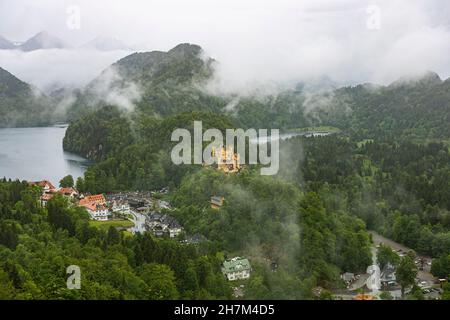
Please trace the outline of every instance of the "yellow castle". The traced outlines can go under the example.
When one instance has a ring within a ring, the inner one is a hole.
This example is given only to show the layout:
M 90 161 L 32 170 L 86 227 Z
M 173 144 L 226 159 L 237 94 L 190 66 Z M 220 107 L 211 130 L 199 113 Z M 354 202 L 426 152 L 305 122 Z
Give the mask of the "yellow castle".
M 215 157 L 217 161 L 217 169 L 227 173 L 234 173 L 238 172 L 241 168 L 239 161 L 241 160 L 239 154 L 235 153 L 232 146 L 227 147 L 229 148 L 222 147 L 220 150 L 212 149 L 212 157 Z

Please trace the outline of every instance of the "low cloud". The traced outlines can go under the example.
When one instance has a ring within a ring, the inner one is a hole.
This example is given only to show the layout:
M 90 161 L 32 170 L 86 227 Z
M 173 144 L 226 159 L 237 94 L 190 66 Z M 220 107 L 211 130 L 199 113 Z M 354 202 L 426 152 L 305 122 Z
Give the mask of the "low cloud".
M 142 91 L 139 85 L 133 82 L 125 81 L 113 65 L 104 71 L 95 81 L 91 83 L 88 89 L 88 93 L 93 96 L 94 99 L 90 102 L 94 104 L 100 100 L 108 104 L 115 105 L 129 111 L 133 110 L 137 102 L 141 99 Z
M 326 75 L 341 85 L 369 82 L 387 84 L 403 76 L 428 70 L 437 71 L 442 78 L 450 77 L 450 18 L 450 3 L 442 0 L 340 0 L 279 0 L 275 1 L 265 0 L 191 0 L 135 0 L 131 2 L 102 0 L 95 2 L 84 0 L 54 2 L 50 0 L 3 0 L 0 6 L 0 34 L 11 40 L 25 39 L 41 30 L 45 30 L 76 46 L 100 35 L 116 38 L 128 43 L 138 43 L 147 50 L 167 50 L 182 42 L 196 43 L 204 48 L 207 53 L 218 61 L 216 77 L 211 88 L 222 93 L 274 92 L 281 86 L 290 86 L 297 81 L 307 81 Z M 0 50 L 0 65 L 42 89 L 57 83 L 75 86 L 86 84 L 110 64 L 129 52 L 93 52 L 51 50 L 17 54 Z M 71 30 L 66 27 L 67 16 L 66 10 L 69 5 L 79 6 L 81 14 L 81 26 L 79 30 Z M 22 21 L 21 28 L 17 28 L 17 21 Z M 30 16 L 30 6 L 35 14 Z
M 64 87 L 67 88 L 81 88 L 91 81 L 110 65 L 119 59 L 131 53 L 126 51 L 115 51 L 105 52 L 89 50 L 75 49 L 49 49 L 47 50 L 39 50 L 28 52 L 23 52 L 19 50 L 0 50 L 0 66 L 13 74 L 21 80 L 32 84 L 45 92 Z

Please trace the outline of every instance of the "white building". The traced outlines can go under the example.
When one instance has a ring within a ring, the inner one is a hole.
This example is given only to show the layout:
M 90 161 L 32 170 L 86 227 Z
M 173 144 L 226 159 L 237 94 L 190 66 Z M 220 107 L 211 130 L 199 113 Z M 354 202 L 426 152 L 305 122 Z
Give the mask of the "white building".
M 91 216 L 94 220 L 104 221 L 108 220 L 109 215 L 109 211 L 107 207 L 102 205 L 97 205 L 93 208 L 90 208 L 86 207 L 87 210 Z
M 113 212 L 128 213 L 130 212 L 130 207 L 127 201 L 118 201 L 114 200 L 112 203 L 112 204 L 111 208 Z
M 95 195 L 87 196 L 84 198 L 80 200 L 79 205 L 85 207 L 90 215 L 91 215 L 92 219 L 96 220 L 100 220 L 103 221 L 108 220 L 109 214 L 109 210 L 107 206 L 106 205 L 106 201 L 103 195 L 99 194 L 100 195 Z
M 222 267 L 222 271 L 229 281 L 232 281 L 242 279 L 248 279 L 250 276 L 251 271 L 251 267 L 250 263 L 248 259 L 240 258 L 241 257 L 236 257 L 232 259 L 224 262 Z

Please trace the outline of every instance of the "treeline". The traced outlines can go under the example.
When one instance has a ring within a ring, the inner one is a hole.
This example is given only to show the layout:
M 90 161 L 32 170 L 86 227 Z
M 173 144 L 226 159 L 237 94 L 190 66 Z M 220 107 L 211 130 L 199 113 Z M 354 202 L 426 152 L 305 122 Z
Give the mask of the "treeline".
M 393 141 L 401 139 L 409 140 L 446 139 L 450 138 L 450 128 L 448 124 L 450 117 L 450 80 L 442 81 L 437 74 L 431 72 L 414 79 L 401 79 L 388 86 L 362 85 L 338 89 L 334 93 L 334 100 L 327 108 L 321 108 L 321 119 L 325 122 L 345 130 L 359 139 L 375 138 Z
M 369 229 L 375 230 L 392 239 L 408 246 L 420 253 L 437 257 L 450 252 L 450 194 L 449 182 L 450 174 L 450 155 L 447 146 L 441 143 L 434 143 L 419 145 L 408 142 L 370 141 L 357 142 L 335 136 L 310 139 L 292 139 L 283 145 L 281 155 L 287 154 L 287 150 L 302 150 L 303 157 L 287 166 L 292 159 L 285 155 L 281 162 L 281 168 L 295 168 L 295 174 L 289 173 L 295 181 L 311 191 L 323 192 L 326 206 L 333 209 L 346 211 L 365 220 Z
M 131 236 L 112 228 L 105 232 L 89 225 L 89 217 L 85 210 L 78 207 L 69 206 L 64 198 L 57 196 L 50 200 L 47 208 L 41 208 L 38 199 L 41 191 L 25 182 L 1 180 L 0 185 L 0 299 L 227 299 L 231 297 L 231 290 L 220 270 L 221 256 L 206 245 L 202 247 L 182 244 L 174 240 L 156 239 L 149 234 Z M 68 290 L 66 283 L 67 277 L 66 268 L 71 265 L 78 265 L 81 270 L 81 290 Z

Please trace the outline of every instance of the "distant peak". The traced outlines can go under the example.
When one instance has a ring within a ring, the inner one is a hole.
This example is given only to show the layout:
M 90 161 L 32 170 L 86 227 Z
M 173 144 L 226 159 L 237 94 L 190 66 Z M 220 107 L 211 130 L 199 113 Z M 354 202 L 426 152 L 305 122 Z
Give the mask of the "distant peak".
M 196 55 L 200 53 L 202 50 L 202 49 L 199 45 L 187 43 L 182 43 L 169 50 L 168 53 L 171 54 L 181 54 L 192 54 Z
M 439 75 L 435 72 L 431 71 L 427 71 L 422 75 L 422 79 L 427 80 L 435 81 L 438 82 L 442 82 L 442 80 Z
M 442 80 L 439 75 L 435 72 L 431 71 L 427 71 L 408 76 L 402 77 L 396 81 L 391 84 L 390 87 L 395 87 L 407 85 L 415 85 L 419 84 L 424 85 L 434 85 L 441 84 Z
M 38 33 L 29 39 L 19 47 L 24 51 L 31 51 L 41 49 L 62 48 L 66 48 L 67 46 L 65 42 L 44 30 Z

